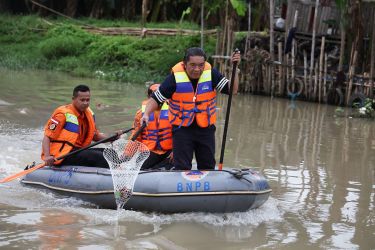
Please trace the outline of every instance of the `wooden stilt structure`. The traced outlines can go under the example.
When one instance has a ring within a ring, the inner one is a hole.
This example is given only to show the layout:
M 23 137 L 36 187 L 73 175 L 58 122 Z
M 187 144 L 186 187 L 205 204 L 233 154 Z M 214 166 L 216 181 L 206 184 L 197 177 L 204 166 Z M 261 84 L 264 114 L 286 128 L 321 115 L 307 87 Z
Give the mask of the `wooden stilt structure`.
M 270 0 L 270 40 L 270 47 L 269 49 L 271 61 L 274 62 L 274 0 Z M 271 87 L 270 89 L 271 95 L 272 97 L 274 94 L 274 89 L 273 68 L 274 68 L 273 65 L 270 65 Z
M 375 25 L 373 25 L 371 41 L 372 41 L 371 50 L 371 54 L 370 71 L 370 77 L 369 75 L 370 81 L 370 92 L 369 96 L 372 98 L 374 98 L 374 91 L 373 93 L 374 87 L 375 67 L 374 65 L 375 63 Z M 373 21 L 375 21 L 375 7 L 373 10 Z
M 324 57 L 325 41 L 325 36 L 323 36 L 321 42 L 320 58 L 319 65 L 319 79 L 318 84 L 319 82 L 318 96 L 318 100 L 320 104 L 322 100 L 321 96 L 322 94 L 322 84 L 323 68 L 324 60 L 323 62 Z
M 319 0 L 316 0 L 315 3 L 315 7 L 313 24 L 312 39 L 311 53 L 310 72 L 309 84 L 311 89 L 313 81 L 314 61 L 314 56 L 315 47 L 316 33 L 317 15 L 319 7 Z M 314 89 L 312 97 L 315 101 L 316 95 L 316 86 L 314 86 Z

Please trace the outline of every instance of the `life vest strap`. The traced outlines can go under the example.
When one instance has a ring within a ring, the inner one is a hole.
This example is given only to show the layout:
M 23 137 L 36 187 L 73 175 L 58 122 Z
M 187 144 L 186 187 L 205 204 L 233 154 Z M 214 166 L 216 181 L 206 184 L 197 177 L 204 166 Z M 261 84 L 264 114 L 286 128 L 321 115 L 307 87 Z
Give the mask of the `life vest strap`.
M 59 150 L 61 153 L 62 149 L 66 146 L 64 145 L 67 144 L 73 148 L 75 147 L 74 144 L 71 143 L 67 141 L 57 140 L 50 140 L 50 142 L 57 143 L 62 143 L 62 144 Z

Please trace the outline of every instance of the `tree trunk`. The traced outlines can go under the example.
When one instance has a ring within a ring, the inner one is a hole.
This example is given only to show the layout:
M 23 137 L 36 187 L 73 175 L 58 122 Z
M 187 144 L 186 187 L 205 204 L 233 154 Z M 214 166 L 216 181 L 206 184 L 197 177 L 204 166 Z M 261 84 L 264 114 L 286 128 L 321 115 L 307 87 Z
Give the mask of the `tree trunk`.
M 163 3 L 163 1 L 159 0 L 155 0 L 154 2 L 153 0 L 152 9 L 150 21 L 153 22 L 157 22 L 160 15 L 160 11 L 162 7 Z
M 129 20 L 134 20 L 134 18 L 136 15 L 136 1 L 138 0 L 129 0 L 131 1 L 126 1 L 125 18 L 125 19 L 131 21 Z
M 191 8 L 190 21 L 196 23 L 198 23 L 200 18 L 201 10 L 201 2 L 199 1 L 192 1 Z
M 351 14 L 352 16 L 351 21 L 352 19 L 351 33 L 354 34 L 354 41 L 352 45 L 349 73 L 349 83 L 347 86 L 346 91 L 347 89 L 346 96 L 346 105 L 348 105 L 351 96 L 353 83 L 353 76 L 355 75 L 359 54 L 361 47 L 363 39 L 363 27 L 362 22 L 361 1 L 359 0 L 352 0 L 352 9 Z
M 142 3 L 142 12 L 141 23 L 141 27 L 145 27 L 145 25 L 147 21 L 147 17 L 149 12 L 148 10 L 148 6 L 149 0 L 143 0 Z
M 92 6 L 91 12 L 90 13 L 90 17 L 93 18 L 100 18 L 102 17 L 104 13 L 104 9 L 103 2 L 102 0 L 95 0 Z
M 343 23 L 341 26 L 340 24 L 341 32 L 340 30 L 341 35 L 340 48 L 340 54 L 339 59 L 338 72 L 342 71 L 343 69 L 343 64 L 345 52 L 346 40 L 346 33 Z
M 78 1 L 76 0 L 66 0 L 66 13 L 65 13 L 67 16 L 74 17 L 76 16 L 77 12 Z
M 9 0 L 0 0 L 0 12 L 5 12 L 10 11 L 10 5 Z

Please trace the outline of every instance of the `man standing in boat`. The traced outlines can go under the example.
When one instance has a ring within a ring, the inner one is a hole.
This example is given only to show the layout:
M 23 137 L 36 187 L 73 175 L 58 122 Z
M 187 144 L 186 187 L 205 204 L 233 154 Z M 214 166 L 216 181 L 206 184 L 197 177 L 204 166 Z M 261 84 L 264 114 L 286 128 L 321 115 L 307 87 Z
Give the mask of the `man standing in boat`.
M 146 161 L 143 164 L 141 168 L 142 170 L 147 169 L 165 169 L 169 170 L 173 167 L 172 162 L 172 127 L 169 121 L 168 116 L 168 104 L 169 103 L 165 102 L 161 107 L 150 114 L 149 122 L 146 128 L 142 131 L 141 136 L 138 137 L 137 140 L 146 145 L 150 151 L 150 155 Z M 142 102 L 142 108 L 137 111 L 134 122 L 133 126 L 135 129 L 133 133 L 134 134 L 140 129 L 141 125 L 141 119 L 145 110 L 148 100 L 155 91 L 159 88 L 160 84 L 154 83 L 149 86 L 147 90 L 147 99 Z
M 149 122 L 151 113 L 159 108 L 157 107 L 167 100 L 169 100 L 169 120 L 173 127 L 172 131 L 173 137 L 173 148 L 174 168 L 180 170 L 188 170 L 192 168 L 193 153 L 195 153 L 198 169 L 215 169 L 215 151 L 216 91 L 229 95 L 229 89 L 230 81 L 208 63 L 205 52 L 201 48 L 195 47 L 187 49 L 183 61 L 178 63 L 173 67 L 171 72 L 157 90 L 153 93 L 146 106 L 141 122 Z M 238 89 L 238 72 L 236 72 L 236 76 L 234 80 L 233 93 L 236 94 Z M 232 54 L 231 62 L 240 62 L 240 52 Z
M 42 158 L 47 166 L 58 165 L 74 165 L 98 167 L 102 167 L 109 168 L 108 164 L 103 155 L 103 148 L 90 148 L 60 160 L 55 160 L 60 156 L 64 155 L 74 150 L 88 146 L 93 141 L 98 141 L 106 138 L 106 135 L 100 132 L 96 126 L 93 111 L 89 108 L 90 100 L 90 90 L 88 86 L 84 85 L 79 85 L 74 88 L 72 100 L 71 104 L 58 107 L 53 113 L 51 117 L 47 122 L 44 129 L 44 135 L 42 143 Z

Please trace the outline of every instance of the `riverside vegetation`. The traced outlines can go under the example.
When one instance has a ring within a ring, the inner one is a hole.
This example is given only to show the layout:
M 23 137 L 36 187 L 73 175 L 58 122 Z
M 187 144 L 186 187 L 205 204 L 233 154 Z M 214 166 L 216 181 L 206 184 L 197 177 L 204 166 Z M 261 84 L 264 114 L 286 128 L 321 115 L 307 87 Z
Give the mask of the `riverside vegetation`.
M 98 27 L 140 27 L 140 23 L 134 23 L 106 20 L 80 19 L 79 23 L 61 18 L 47 19 L 32 15 L 22 16 L 7 15 L 1 14 L 0 19 L 0 67 L 18 70 L 27 69 L 43 69 L 67 72 L 75 76 L 92 77 L 115 81 L 138 83 L 149 81 L 159 81 L 163 79 L 175 63 L 182 59 L 185 49 L 192 46 L 200 46 L 200 35 L 184 36 L 152 36 L 144 38 L 133 36 L 107 36 L 91 34 L 81 28 L 82 23 Z M 199 30 L 199 27 L 195 24 L 185 22 L 181 23 L 171 23 L 148 23 L 146 27 L 159 28 L 178 28 Z M 215 49 L 216 37 L 205 37 L 205 49 L 208 55 L 212 55 Z
M 140 24 L 116 20 L 102 20 L 85 18 L 73 21 L 62 18 L 44 18 L 34 15 L 25 16 L 0 14 L 0 67 L 17 70 L 30 69 L 40 69 L 60 71 L 76 76 L 98 78 L 113 81 L 137 83 L 143 83 L 147 81 L 161 81 L 168 73 L 171 67 L 182 58 L 186 48 L 200 45 L 200 35 L 182 36 L 150 36 L 143 38 L 136 36 L 108 36 L 92 34 L 81 28 L 83 24 L 99 27 L 140 27 Z M 341 107 L 336 110 L 336 116 L 346 116 L 362 118 L 375 118 L 375 104 L 373 99 L 368 99 L 363 107 L 353 107 L 353 113 L 347 115 Z M 170 22 L 166 23 L 147 23 L 148 28 L 175 28 L 200 30 L 197 24 L 185 22 Z M 213 55 L 216 47 L 216 36 L 206 36 L 204 47 L 208 55 Z M 240 42 L 244 37 L 245 33 L 237 32 L 235 45 L 241 47 Z

